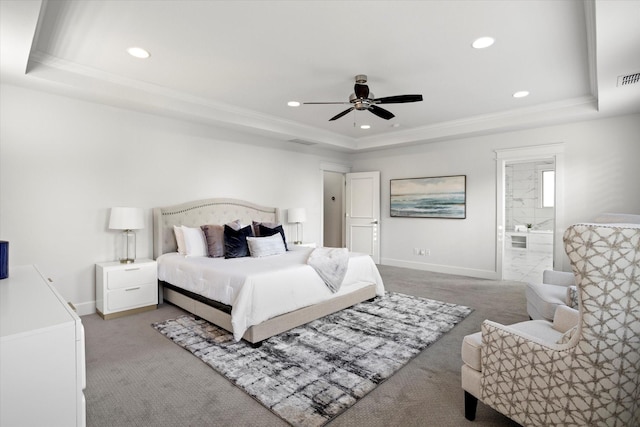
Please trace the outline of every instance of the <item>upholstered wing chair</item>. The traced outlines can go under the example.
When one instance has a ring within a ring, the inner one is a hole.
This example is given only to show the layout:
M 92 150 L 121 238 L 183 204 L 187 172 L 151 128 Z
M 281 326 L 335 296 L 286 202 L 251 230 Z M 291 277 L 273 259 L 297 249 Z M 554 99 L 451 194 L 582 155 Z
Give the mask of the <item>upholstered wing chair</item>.
M 530 318 L 534 320 L 539 319 L 552 321 L 557 307 L 561 305 L 567 305 L 574 308 L 578 305 L 575 296 L 575 277 L 572 273 L 561 271 L 546 270 L 543 272 L 542 283 L 527 283 L 526 291 L 527 309 Z M 611 213 L 604 213 L 597 216 L 593 222 L 600 224 L 640 224 L 640 215 L 633 214 Z
M 575 276 L 569 272 L 549 270 L 543 270 L 543 276 L 542 283 L 527 283 L 525 290 L 525 294 L 527 302 L 527 312 L 530 318 L 534 320 L 538 319 L 547 320 L 552 320 L 557 306 L 564 305 L 572 306 L 571 301 L 572 294 L 568 290 L 575 285 Z
M 465 391 L 465 416 L 473 421 L 477 399 L 525 426 L 640 426 L 640 225 L 575 224 L 564 233 L 564 243 L 578 287 L 577 324 L 573 327 L 561 318 L 553 321 L 535 320 L 507 327 L 487 320 L 483 323 L 481 334 L 468 335 L 463 342 L 462 386 Z M 562 317 L 562 312 L 572 312 L 564 306 L 555 316 Z

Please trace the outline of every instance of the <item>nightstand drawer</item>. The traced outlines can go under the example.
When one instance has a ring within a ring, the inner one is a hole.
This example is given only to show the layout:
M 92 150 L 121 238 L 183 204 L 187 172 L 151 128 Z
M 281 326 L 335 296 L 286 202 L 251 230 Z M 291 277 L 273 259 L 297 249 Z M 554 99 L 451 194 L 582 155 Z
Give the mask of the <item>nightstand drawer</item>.
M 124 310 L 135 307 L 147 305 L 157 304 L 157 294 L 158 290 L 157 285 L 153 285 L 139 286 L 123 289 L 114 290 L 107 293 L 107 311 L 110 312 Z
M 141 266 L 133 266 L 122 269 L 115 270 L 107 272 L 107 289 L 112 290 L 152 284 L 156 284 L 156 264 L 151 265 Z

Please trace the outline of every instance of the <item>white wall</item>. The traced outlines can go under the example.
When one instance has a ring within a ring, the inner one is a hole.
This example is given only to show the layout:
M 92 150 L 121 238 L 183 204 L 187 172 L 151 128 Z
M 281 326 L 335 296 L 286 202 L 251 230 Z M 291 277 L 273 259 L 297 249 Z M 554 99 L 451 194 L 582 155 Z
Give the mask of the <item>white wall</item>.
M 290 207 L 306 207 L 308 220 L 304 226 L 305 241 L 321 241 L 322 162 L 347 165 L 353 162 L 353 171 L 381 170 L 382 190 L 381 253 L 382 263 L 489 278 L 495 275 L 496 170 L 494 150 L 561 142 L 565 144 L 565 224 L 590 220 L 603 211 L 640 214 L 640 114 L 530 130 L 434 143 L 420 146 L 351 155 L 303 152 L 272 148 L 273 142 L 248 135 L 81 101 L 4 84 L 0 89 L 0 239 L 10 241 L 10 265 L 35 264 L 54 282 L 64 297 L 78 306 L 81 314 L 95 310 L 94 263 L 115 259 L 115 232 L 106 229 L 111 206 L 132 206 L 145 208 L 147 227 L 138 233 L 138 257 L 152 257 L 151 208 L 207 197 L 235 197 L 286 209 Z M 458 174 L 467 175 L 467 220 L 389 218 L 389 179 Z M 431 250 L 430 257 L 413 256 L 414 246 Z
M 2 85 L 0 103 L 0 239 L 10 241 L 10 266 L 36 263 L 46 276 L 51 277 L 62 295 L 77 306 L 81 315 L 95 310 L 94 263 L 115 259 L 115 232 L 107 228 L 110 208 L 114 206 L 143 207 L 146 214 L 146 228 L 137 233 L 137 257 L 152 257 L 151 208 L 208 197 L 234 197 L 285 210 L 290 207 L 306 207 L 308 220 L 304 229 L 307 241 L 320 241 L 321 162 L 328 160 L 335 163 L 339 156 L 303 153 L 271 148 L 259 141 L 252 145 L 230 141 L 245 138 L 255 141 L 256 137 L 237 135 L 232 132 L 43 93 L 9 85 Z
M 494 150 L 557 143 L 564 143 L 565 184 L 564 223 L 557 225 L 562 229 L 575 222 L 593 220 L 597 214 L 604 212 L 640 213 L 640 114 L 631 115 L 536 129 L 440 142 L 419 146 L 357 154 L 353 158 L 353 171 L 381 170 L 382 221 L 381 226 L 381 263 L 428 270 L 490 278 L 496 276 L 496 165 Z M 441 219 L 392 218 L 389 214 L 389 180 L 396 178 L 427 177 L 459 174 L 467 175 L 467 218 L 463 220 Z M 427 257 L 412 255 L 415 247 L 431 250 L 431 255 Z M 569 269 L 566 259 L 564 264 L 555 269 Z

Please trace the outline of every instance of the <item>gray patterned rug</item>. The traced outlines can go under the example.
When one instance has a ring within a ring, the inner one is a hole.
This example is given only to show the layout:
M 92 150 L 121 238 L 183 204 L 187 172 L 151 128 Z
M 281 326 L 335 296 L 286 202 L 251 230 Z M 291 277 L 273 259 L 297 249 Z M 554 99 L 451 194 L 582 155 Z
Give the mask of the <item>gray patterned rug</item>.
M 383 297 L 377 297 L 374 301 L 361 303 L 266 340 L 260 348 L 253 348 L 244 341 L 235 342 L 230 333 L 207 322 L 187 315 L 151 325 L 158 331 L 195 355 L 291 425 L 309 427 L 322 426 L 354 404 L 472 312 L 468 307 L 398 293 L 389 292 Z

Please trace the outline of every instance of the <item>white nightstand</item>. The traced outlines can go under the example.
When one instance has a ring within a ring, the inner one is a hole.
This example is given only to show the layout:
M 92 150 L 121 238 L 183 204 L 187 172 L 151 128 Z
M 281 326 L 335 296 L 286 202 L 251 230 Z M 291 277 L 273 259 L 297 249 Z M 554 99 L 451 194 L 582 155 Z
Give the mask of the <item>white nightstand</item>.
M 316 248 L 316 243 L 314 242 L 307 242 L 297 243 L 297 244 L 293 242 L 287 242 L 287 247 L 290 249 L 294 250 L 297 248 Z
M 157 266 L 155 260 L 141 259 L 129 264 L 123 264 L 119 262 L 96 263 L 96 307 L 98 314 L 106 320 L 131 314 L 156 309 L 158 301 Z

